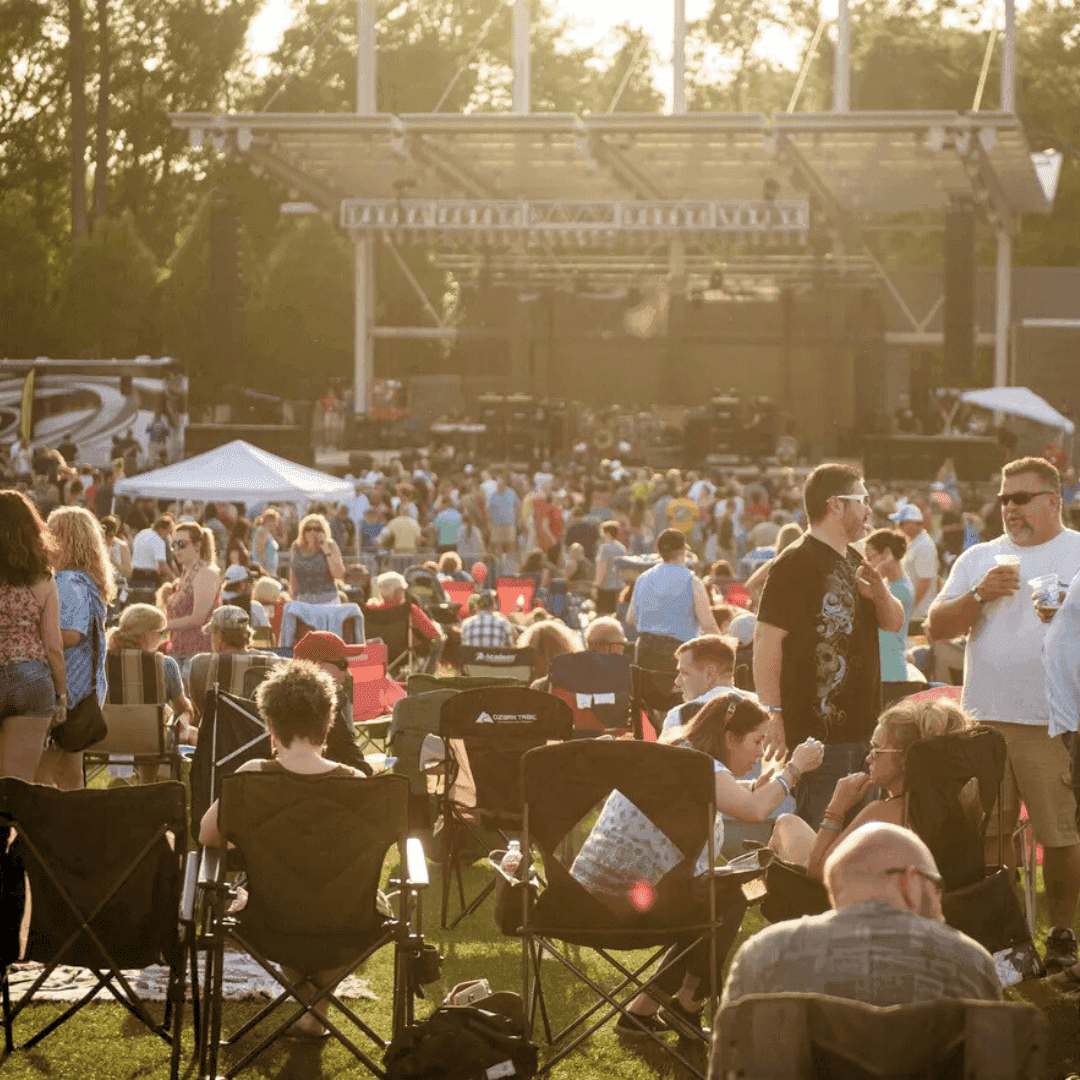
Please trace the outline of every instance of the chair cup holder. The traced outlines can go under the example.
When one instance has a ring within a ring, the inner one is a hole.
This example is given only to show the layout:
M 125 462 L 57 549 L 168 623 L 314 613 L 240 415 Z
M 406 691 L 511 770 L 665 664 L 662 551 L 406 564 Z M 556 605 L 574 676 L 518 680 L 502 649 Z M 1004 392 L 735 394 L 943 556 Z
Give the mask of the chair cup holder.
M 540 878 L 534 866 L 530 866 L 528 883 L 516 876 L 507 873 L 500 865 L 506 851 L 498 850 L 490 853 L 486 861 L 496 873 L 494 913 L 495 924 L 504 936 L 519 936 L 519 929 L 522 924 L 522 889 L 528 889 L 528 911 L 530 916 L 540 889 Z
M 412 958 L 411 973 L 414 985 L 419 986 L 429 985 L 438 981 L 441 977 L 443 957 L 433 943 L 424 941 Z

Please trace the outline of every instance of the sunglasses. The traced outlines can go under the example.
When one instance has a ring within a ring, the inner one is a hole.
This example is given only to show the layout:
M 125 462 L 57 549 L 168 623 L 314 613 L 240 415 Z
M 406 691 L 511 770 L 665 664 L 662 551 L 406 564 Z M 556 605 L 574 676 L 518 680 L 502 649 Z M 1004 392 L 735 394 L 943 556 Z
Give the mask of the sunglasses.
M 926 871 L 917 867 L 911 866 L 909 867 L 896 867 L 887 869 L 881 872 L 886 876 L 893 875 L 902 875 L 912 871 L 925 880 L 933 884 L 940 894 L 943 882 L 941 875 L 934 872 Z
M 1036 497 L 1040 495 L 1051 495 L 1056 493 L 1045 489 L 1044 491 L 1032 492 L 999 493 L 997 497 L 1003 507 L 1007 506 L 1011 503 L 1020 506 L 1026 506 Z
M 307 526 L 304 531 L 306 532 L 323 533 L 326 531 L 322 528 L 317 526 Z
M 863 506 L 868 506 L 868 495 L 862 494 L 841 494 L 836 496 L 839 499 L 857 502 Z
M 174 550 L 182 550 L 191 545 L 188 541 L 181 540 L 177 540 L 173 542 L 173 546 Z
M 898 749 L 873 747 L 872 745 L 867 756 L 872 759 L 882 754 L 891 754 L 902 753 L 902 751 Z

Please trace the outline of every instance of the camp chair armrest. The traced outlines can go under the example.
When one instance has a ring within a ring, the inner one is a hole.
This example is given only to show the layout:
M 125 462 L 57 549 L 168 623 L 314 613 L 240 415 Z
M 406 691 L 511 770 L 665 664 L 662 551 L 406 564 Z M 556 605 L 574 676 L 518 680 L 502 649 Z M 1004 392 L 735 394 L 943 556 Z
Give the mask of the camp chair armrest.
M 198 851 L 189 851 L 186 856 L 180 908 L 180 922 L 192 922 L 194 918 L 195 898 L 200 869 L 200 857 Z
M 224 880 L 226 863 L 225 852 L 217 848 L 209 847 L 203 847 L 198 878 L 198 886 L 206 888 L 221 888 L 224 884 Z
M 403 889 L 417 890 L 428 886 L 430 882 L 426 858 L 420 837 L 408 837 L 406 841 L 404 868 L 405 872 L 405 879 L 397 878 L 391 878 L 390 885 L 399 885 Z

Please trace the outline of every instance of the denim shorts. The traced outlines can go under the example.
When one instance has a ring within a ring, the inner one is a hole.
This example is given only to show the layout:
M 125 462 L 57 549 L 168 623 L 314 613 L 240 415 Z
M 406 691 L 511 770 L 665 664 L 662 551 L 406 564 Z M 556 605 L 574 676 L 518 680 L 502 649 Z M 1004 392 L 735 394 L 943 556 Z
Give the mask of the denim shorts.
M 0 664 L 0 718 L 15 716 L 47 717 L 52 715 L 57 700 L 52 675 L 48 665 L 42 661 L 18 661 Z

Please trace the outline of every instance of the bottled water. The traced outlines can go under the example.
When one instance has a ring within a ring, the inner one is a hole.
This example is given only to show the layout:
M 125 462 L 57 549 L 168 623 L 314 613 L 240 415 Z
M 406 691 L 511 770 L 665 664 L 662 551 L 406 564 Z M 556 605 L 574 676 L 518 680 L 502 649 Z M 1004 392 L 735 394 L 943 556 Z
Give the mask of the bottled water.
M 516 840 L 509 841 L 508 849 L 502 859 L 500 865 L 500 869 L 506 874 L 511 877 L 516 876 L 519 867 L 522 861 L 523 856 L 520 841 Z

